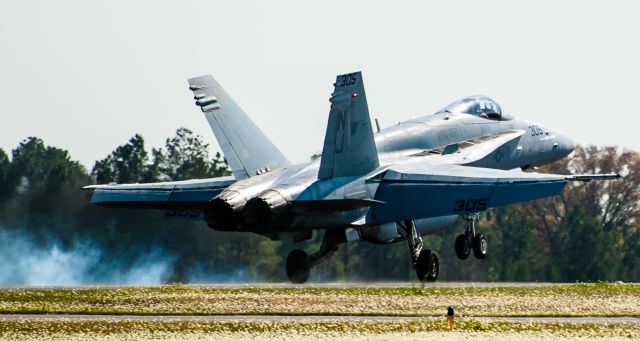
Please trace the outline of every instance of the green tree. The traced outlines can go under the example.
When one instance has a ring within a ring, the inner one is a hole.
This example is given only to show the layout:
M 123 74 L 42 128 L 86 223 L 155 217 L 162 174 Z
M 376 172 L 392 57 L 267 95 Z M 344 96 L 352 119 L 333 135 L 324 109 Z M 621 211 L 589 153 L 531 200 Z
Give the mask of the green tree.
M 545 277 L 543 272 L 547 259 L 533 232 L 535 228 L 535 222 L 529 217 L 519 213 L 517 207 L 506 207 L 498 209 L 492 213 L 495 219 L 491 237 L 492 241 L 496 241 L 491 245 L 491 256 L 489 261 L 495 263 L 499 273 L 499 280 L 508 281 L 524 281 L 541 280 Z
M 211 170 L 210 172 L 211 176 L 216 177 L 223 176 L 227 176 L 232 175 L 227 161 L 220 152 L 216 152 L 215 156 L 211 162 Z
M 197 178 L 205 178 L 211 176 L 211 165 L 209 159 L 209 145 L 203 141 L 202 137 L 193 133 L 192 131 L 186 128 L 179 128 L 176 132 L 175 136 L 166 140 L 164 158 L 163 172 L 170 180 L 181 180 Z
M 35 137 L 31 137 L 19 143 L 21 144 L 13 151 L 13 157 L 9 171 L 9 179 L 12 185 L 21 192 L 29 191 L 34 192 L 45 191 L 50 192 L 60 189 L 62 186 L 72 184 L 80 180 L 84 180 L 86 171 L 77 161 L 73 161 L 66 150 L 44 145 L 44 142 L 40 139 Z
M 560 281 L 593 281 L 606 279 L 607 254 L 605 245 L 609 242 L 608 236 L 598 222 L 597 217 L 587 214 L 579 205 L 570 210 L 564 218 L 558 232 L 552 241 L 551 256 L 554 260 L 550 275 L 553 280 Z
M 6 196 L 11 192 L 7 183 L 7 177 L 9 170 L 10 166 L 10 162 L 8 156 L 4 150 L 0 149 L 0 199 Z
M 175 136 L 166 140 L 165 146 L 164 150 L 158 149 L 153 151 L 154 159 L 151 168 L 153 172 L 157 171 L 160 177 L 169 180 L 184 180 L 188 179 L 216 177 L 228 174 L 228 168 L 226 162 L 221 160 L 221 156 L 218 152 L 215 159 L 209 160 L 209 145 L 204 141 L 202 136 L 194 134 L 192 131 L 186 128 L 179 128 L 176 132 Z
M 587 183 L 573 182 L 566 185 L 564 190 L 560 196 L 534 201 L 519 206 L 522 214 L 531 217 L 536 223 L 535 233 L 541 246 L 551 258 L 547 278 L 552 280 L 601 279 L 615 279 L 630 280 L 636 271 L 629 267 L 629 259 L 624 259 L 625 255 L 634 254 L 638 246 L 635 237 L 638 232 L 638 224 L 640 216 L 640 157 L 638 153 L 624 150 L 614 147 L 578 146 L 572 158 L 563 159 L 543 167 L 541 171 L 560 174 L 620 172 L 623 176 L 622 181 L 592 181 Z M 594 250 L 606 253 L 595 259 L 584 256 L 596 262 L 592 267 L 572 256 L 566 256 L 576 249 L 593 254 Z M 580 263 L 582 273 L 574 267 Z M 611 248 L 617 248 L 616 252 L 611 252 Z M 569 248 L 567 243 L 571 243 L 573 248 Z M 581 245 L 589 245 L 588 250 Z M 567 259 L 575 263 L 568 264 Z
M 98 184 L 115 182 L 120 183 L 135 183 L 165 181 L 172 181 L 223 176 L 230 174 L 226 161 L 218 152 L 213 160 L 209 160 L 209 145 L 205 143 L 202 137 L 185 128 L 179 128 L 174 137 L 166 139 L 165 148 L 153 148 L 151 152 L 152 162 L 148 162 L 149 158 L 144 145 L 144 139 L 138 134 L 131 138 L 127 144 L 118 147 L 107 157 L 95 163 L 92 173 Z
M 104 159 L 96 162 L 92 172 L 96 178 L 96 182 L 100 184 L 113 182 L 122 183 L 133 183 L 142 182 L 149 178 L 147 167 L 148 156 L 144 146 L 144 140 L 141 135 L 137 134 L 131 138 L 127 144 L 118 147 L 108 156 Z

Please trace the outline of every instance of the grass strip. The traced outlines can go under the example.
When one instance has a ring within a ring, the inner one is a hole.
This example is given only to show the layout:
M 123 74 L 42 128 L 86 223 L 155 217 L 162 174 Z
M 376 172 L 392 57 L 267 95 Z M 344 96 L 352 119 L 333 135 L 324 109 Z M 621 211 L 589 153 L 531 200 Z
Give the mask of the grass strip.
M 363 337 L 379 335 L 396 335 L 414 337 L 423 333 L 448 333 L 447 323 L 443 321 L 426 320 L 378 322 L 338 321 L 333 322 L 317 321 L 294 322 L 290 321 L 263 321 L 259 322 L 243 321 L 163 321 L 47 320 L 0 321 L 0 339 L 69 339 L 107 337 L 123 339 L 199 338 L 215 336 L 230 338 L 238 337 L 245 338 L 288 338 L 294 335 L 319 338 L 332 337 Z M 640 325 L 620 323 L 615 324 L 512 322 L 484 322 L 467 320 L 456 322 L 456 333 L 472 336 L 480 332 L 484 336 L 507 334 L 522 334 L 528 337 L 534 336 L 545 337 L 592 337 L 605 338 L 609 337 L 640 338 Z
M 102 314 L 125 315 L 331 315 L 335 316 L 352 315 L 377 316 L 441 316 L 448 305 L 453 305 L 461 316 L 560 316 L 564 317 L 593 316 L 640 316 L 640 284 L 592 283 L 588 284 L 556 285 L 539 287 L 489 287 L 445 288 L 424 286 L 397 288 L 337 288 L 333 287 L 257 288 L 228 288 L 175 285 L 147 287 L 32 288 L 0 289 L 0 313 L 27 314 Z

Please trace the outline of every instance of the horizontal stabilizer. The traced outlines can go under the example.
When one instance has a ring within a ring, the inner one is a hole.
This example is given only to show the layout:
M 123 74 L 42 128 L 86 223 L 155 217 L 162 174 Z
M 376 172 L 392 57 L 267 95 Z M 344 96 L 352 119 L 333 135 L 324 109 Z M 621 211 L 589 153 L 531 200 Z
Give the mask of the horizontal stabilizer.
M 165 209 L 202 209 L 216 196 L 236 180 L 232 177 L 219 177 L 221 178 L 201 179 L 158 183 L 136 184 L 95 185 L 82 187 L 86 190 L 95 190 L 90 202 L 100 206 L 111 207 Z

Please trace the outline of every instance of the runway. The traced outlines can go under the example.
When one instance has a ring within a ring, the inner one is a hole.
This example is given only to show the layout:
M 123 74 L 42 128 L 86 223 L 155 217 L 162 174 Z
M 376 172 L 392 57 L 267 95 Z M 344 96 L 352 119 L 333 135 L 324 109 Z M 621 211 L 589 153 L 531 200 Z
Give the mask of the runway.
M 233 321 L 238 322 L 338 322 L 342 321 L 361 322 L 387 322 L 421 320 L 444 320 L 444 317 L 424 316 L 369 316 L 353 315 L 341 316 L 319 315 L 211 315 L 207 316 L 199 315 L 97 315 L 75 314 L 0 314 L 0 321 L 36 321 L 59 320 L 88 321 L 100 320 L 113 321 L 180 321 L 229 322 Z M 511 317 L 469 316 L 458 316 L 457 321 L 471 320 L 485 322 L 501 321 L 506 322 L 568 323 L 582 324 L 587 323 L 623 323 L 640 325 L 640 317 L 625 316 L 619 317 Z
M 525 282 L 449 282 L 441 281 L 429 283 L 423 283 L 410 281 L 408 282 L 314 282 L 302 284 L 293 284 L 288 282 L 282 283 L 269 283 L 259 282 L 237 283 L 195 283 L 187 284 L 191 287 L 204 288 L 241 289 L 254 288 L 258 289 L 273 288 L 350 288 L 427 288 L 497 288 L 514 287 L 531 288 L 564 285 L 571 285 L 576 283 Z M 107 285 L 98 284 L 94 285 L 62 286 L 22 286 L 0 285 L 0 289 L 25 289 L 29 288 L 40 289 L 75 289 L 98 288 L 121 288 L 132 287 L 132 285 Z M 156 287 L 159 285 L 135 285 L 135 287 L 145 288 L 146 287 Z
M 441 339 L 451 337 L 445 314 L 449 305 L 456 308 L 455 330 L 472 339 L 560 339 L 589 337 L 606 338 L 640 338 L 640 285 L 620 283 L 574 284 L 541 283 L 443 282 L 424 284 L 411 282 L 341 283 L 295 284 L 284 283 L 242 283 L 148 286 L 101 286 L 21 287 L 0 289 L 0 339 L 119 339 L 221 339 L 228 340 L 251 339 L 280 340 L 284 339 L 387 340 Z
M 236 289 L 251 288 L 302 288 L 306 287 L 313 288 L 405 288 L 409 287 L 442 288 L 484 288 L 497 287 L 501 288 L 508 287 L 517 287 L 530 288 L 560 285 L 570 285 L 574 283 L 525 282 L 447 282 L 443 281 L 424 283 L 416 282 L 325 282 L 300 284 L 284 283 L 242 283 L 220 284 L 190 284 L 196 287 L 203 286 L 203 287 L 226 288 Z
M 640 296 L 640 285 L 619 283 L 603 284 L 578 284 L 495 282 L 440 282 L 427 284 L 407 282 L 341 282 L 297 285 L 286 283 L 249 283 L 142 286 L 7 287 L 0 289 L 0 321 L 21 320 L 47 320 L 64 319 L 76 321 L 91 320 L 137 320 L 248 321 L 402 321 L 439 319 L 449 306 L 455 307 L 458 320 L 559 323 L 629 323 L 640 326 L 640 309 L 636 302 Z

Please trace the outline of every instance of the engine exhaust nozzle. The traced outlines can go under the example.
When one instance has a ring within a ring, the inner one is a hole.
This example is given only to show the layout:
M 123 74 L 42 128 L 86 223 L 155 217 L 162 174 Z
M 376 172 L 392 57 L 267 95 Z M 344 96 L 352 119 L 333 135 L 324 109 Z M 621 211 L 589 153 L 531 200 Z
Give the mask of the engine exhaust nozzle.
M 250 199 L 245 206 L 242 213 L 243 221 L 243 226 L 248 229 L 262 229 L 268 227 L 282 227 L 286 224 L 289 212 L 289 204 L 285 197 L 275 190 L 267 190 L 257 197 Z
M 236 191 L 226 191 L 220 196 L 212 200 L 209 205 L 204 211 L 204 215 L 207 225 L 213 229 L 223 231 L 234 231 L 241 222 L 241 212 L 247 202 L 245 198 Z

